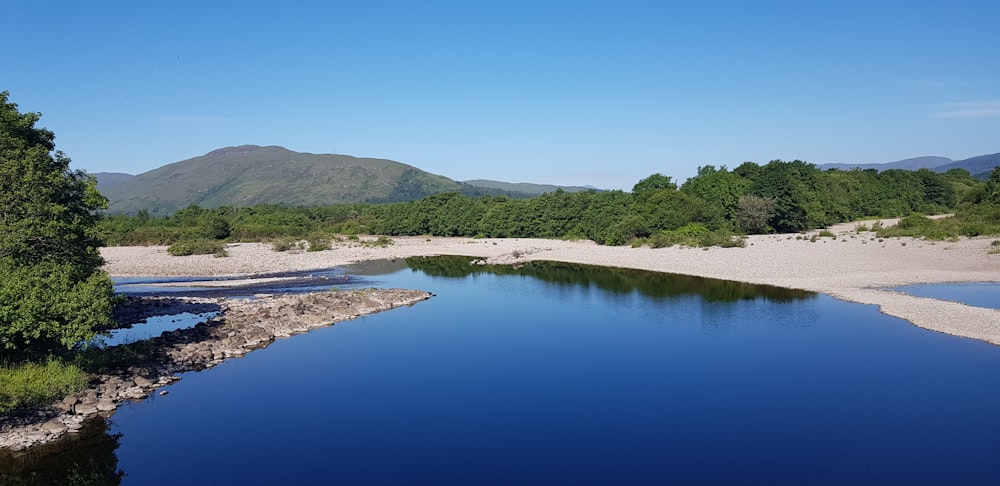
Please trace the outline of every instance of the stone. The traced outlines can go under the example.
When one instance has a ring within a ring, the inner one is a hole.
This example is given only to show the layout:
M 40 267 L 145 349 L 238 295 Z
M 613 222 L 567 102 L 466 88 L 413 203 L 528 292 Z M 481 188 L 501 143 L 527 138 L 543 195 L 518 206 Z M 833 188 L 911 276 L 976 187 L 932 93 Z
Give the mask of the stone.
M 81 415 L 92 415 L 98 412 L 97 406 L 97 402 L 82 402 L 74 405 L 74 413 Z
M 59 435 L 63 433 L 67 430 L 67 426 L 61 421 L 57 419 L 53 419 L 41 425 L 42 430 L 55 435 Z
M 136 386 L 147 388 L 145 387 L 150 387 L 153 385 L 153 381 L 145 377 L 141 376 L 137 376 L 132 379 Z
M 101 412 L 106 412 L 113 411 L 117 408 L 117 404 L 111 400 L 107 399 L 103 399 L 96 404 L 96 409 Z

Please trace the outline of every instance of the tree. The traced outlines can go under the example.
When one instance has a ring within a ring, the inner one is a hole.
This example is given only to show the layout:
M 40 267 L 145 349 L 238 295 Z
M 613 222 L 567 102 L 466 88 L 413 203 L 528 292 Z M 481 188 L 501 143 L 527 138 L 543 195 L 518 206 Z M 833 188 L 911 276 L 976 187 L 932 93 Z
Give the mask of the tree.
M 740 196 L 738 203 L 738 214 L 737 218 L 739 227 L 748 233 L 763 233 L 767 232 L 769 228 L 768 224 L 774 213 L 775 200 L 770 198 L 764 198 L 752 195 Z
M 657 190 L 677 190 L 677 185 L 672 180 L 672 178 L 659 173 L 656 173 L 636 183 L 633 188 L 632 193 L 640 198 L 648 195 Z
M 991 173 L 990 177 L 986 183 L 984 189 L 982 196 L 982 202 L 989 204 L 1000 204 L 1000 166 L 996 166 Z
M 34 127 L 41 114 L 19 112 L 16 104 L 8 102 L 9 92 L 0 92 L 0 273 L 0 349 L 43 350 L 56 346 L 70 347 L 111 326 L 111 312 L 115 299 L 111 280 L 100 268 L 103 262 L 98 250 L 101 243 L 96 233 L 97 211 L 107 206 L 107 200 L 97 192 L 95 179 L 83 172 L 69 169 L 70 158 L 56 150 L 52 131 Z

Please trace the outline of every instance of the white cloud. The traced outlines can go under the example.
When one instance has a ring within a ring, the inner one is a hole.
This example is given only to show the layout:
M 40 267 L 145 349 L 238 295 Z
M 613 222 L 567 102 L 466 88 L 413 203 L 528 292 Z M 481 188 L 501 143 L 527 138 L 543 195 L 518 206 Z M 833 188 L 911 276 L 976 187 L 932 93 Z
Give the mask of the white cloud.
M 971 118 L 994 117 L 1000 117 L 1000 101 L 981 101 L 977 102 L 973 102 L 953 103 L 940 105 L 939 111 L 933 113 L 933 116 L 943 118 Z

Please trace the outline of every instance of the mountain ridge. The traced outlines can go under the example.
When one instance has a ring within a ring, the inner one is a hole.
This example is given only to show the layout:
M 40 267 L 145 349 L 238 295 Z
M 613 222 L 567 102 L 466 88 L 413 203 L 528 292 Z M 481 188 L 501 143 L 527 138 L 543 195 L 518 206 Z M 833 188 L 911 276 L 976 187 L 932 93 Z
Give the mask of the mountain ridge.
M 858 170 L 874 169 L 880 171 L 893 169 L 914 170 L 925 168 L 937 172 L 946 172 L 952 169 L 959 168 L 968 170 L 974 177 L 984 180 L 988 179 L 994 167 L 1000 165 L 1000 153 L 977 156 L 956 161 L 946 157 L 934 156 L 925 156 L 878 164 L 855 164 L 833 163 L 816 165 L 822 170 L 834 169 L 843 170 Z
M 208 208 L 222 206 L 252 206 L 261 203 L 312 206 L 346 203 L 379 203 L 412 200 L 444 192 L 459 192 L 472 196 L 489 194 L 526 197 L 556 190 L 561 186 L 501 183 L 479 185 L 460 182 L 397 161 L 337 154 L 314 154 L 294 151 L 278 146 L 241 145 L 215 149 L 203 155 L 168 164 L 137 175 L 117 173 L 96 173 L 99 189 L 109 200 L 109 213 L 131 213 L 146 211 L 154 215 L 168 214 L 193 204 Z

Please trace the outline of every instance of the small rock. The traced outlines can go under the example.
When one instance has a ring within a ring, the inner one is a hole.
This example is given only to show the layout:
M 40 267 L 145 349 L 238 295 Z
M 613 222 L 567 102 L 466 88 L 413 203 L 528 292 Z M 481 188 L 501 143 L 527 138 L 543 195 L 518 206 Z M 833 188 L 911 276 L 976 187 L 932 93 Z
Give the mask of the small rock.
M 153 385 L 153 381 L 147 378 L 140 376 L 136 376 L 133 380 L 136 385 L 142 387 L 149 387 Z
M 117 406 L 113 401 L 106 399 L 102 399 L 104 400 L 99 401 L 96 407 L 97 411 L 106 412 L 116 410 Z
M 42 424 L 41 429 L 49 433 L 54 435 L 58 435 L 63 433 L 67 430 L 67 426 L 61 421 L 57 419 L 54 419 Z

